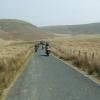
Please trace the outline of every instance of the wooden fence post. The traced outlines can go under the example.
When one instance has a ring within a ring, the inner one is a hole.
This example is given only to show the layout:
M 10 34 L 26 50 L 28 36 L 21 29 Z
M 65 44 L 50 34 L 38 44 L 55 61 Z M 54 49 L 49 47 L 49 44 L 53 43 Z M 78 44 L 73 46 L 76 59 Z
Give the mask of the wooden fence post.
M 92 59 L 93 61 L 95 56 L 93 51 L 92 55 Z
M 81 53 L 79 49 L 78 55 L 80 59 L 80 57 Z
M 75 52 L 75 50 L 72 50 L 72 56 L 74 56 Z
M 85 62 L 84 62 L 87 66 L 88 64 L 88 59 L 87 52 L 84 52 L 84 56 L 85 54 L 84 59 Z

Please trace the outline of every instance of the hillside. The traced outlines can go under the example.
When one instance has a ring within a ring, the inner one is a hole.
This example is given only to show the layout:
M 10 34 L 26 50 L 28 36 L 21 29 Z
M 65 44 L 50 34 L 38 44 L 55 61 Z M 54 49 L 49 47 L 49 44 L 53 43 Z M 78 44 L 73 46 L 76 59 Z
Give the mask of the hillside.
M 40 39 L 48 37 L 47 36 L 47 34 L 43 31 L 37 27 L 27 22 L 19 20 L 13 20 L 15 19 L 11 20 L 13 19 L 1 19 L 0 22 L 0 38 L 7 39 L 14 39 L 29 40 Z
M 59 26 L 61 25 L 57 26 L 52 26 L 40 27 L 43 29 L 50 32 L 56 33 L 60 34 L 58 33 L 63 34 L 75 34 L 73 35 L 80 34 L 100 34 L 100 23 L 91 23 L 93 24 L 89 24 L 75 25 L 63 25 Z

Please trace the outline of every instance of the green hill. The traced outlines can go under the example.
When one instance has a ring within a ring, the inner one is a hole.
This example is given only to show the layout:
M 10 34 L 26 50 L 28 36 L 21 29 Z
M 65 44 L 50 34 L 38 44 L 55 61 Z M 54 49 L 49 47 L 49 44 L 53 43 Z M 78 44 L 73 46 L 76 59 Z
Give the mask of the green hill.
M 52 26 L 40 27 L 43 29 L 50 32 L 56 33 L 60 34 L 58 33 L 63 34 L 75 34 L 73 35 L 80 34 L 100 34 L 100 23 L 93 23 L 91 24 L 76 25 L 62 25 L 56 26 Z
M 40 39 L 48 37 L 47 36 L 47 34 L 43 31 L 37 27 L 27 22 L 19 20 L 11 19 L 0 19 L 0 38 L 7 39 L 14 39 L 29 40 Z

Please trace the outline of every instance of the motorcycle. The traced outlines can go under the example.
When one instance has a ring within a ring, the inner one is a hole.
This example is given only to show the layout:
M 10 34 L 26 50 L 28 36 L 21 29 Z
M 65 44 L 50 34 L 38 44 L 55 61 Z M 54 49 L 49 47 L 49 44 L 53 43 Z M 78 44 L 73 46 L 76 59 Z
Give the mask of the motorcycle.
M 46 51 L 46 55 L 49 56 L 51 51 L 49 50 L 51 49 L 47 49 Z

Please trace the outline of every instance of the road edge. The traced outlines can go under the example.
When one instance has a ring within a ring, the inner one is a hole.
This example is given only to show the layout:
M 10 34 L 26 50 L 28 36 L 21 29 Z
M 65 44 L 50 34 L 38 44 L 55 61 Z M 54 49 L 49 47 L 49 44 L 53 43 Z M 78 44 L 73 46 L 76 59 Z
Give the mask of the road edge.
M 69 61 L 65 61 L 56 56 L 52 54 L 52 56 L 56 58 L 58 60 L 69 66 L 71 68 L 83 75 L 83 76 L 87 78 L 96 84 L 100 86 L 100 81 L 98 81 L 95 77 L 85 74 L 87 73 L 79 69 L 75 66 L 69 63 L 67 62 Z
M 21 69 L 20 69 L 11 83 L 8 88 L 4 90 L 2 97 L 2 99 L 0 100 L 6 100 L 7 97 L 9 92 L 16 82 L 17 80 L 21 75 L 25 69 L 27 64 L 31 58 L 33 53 L 32 52 L 32 51 L 27 52 L 30 54 L 27 54 L 26 60 L 24 64 L 23 64 Z

